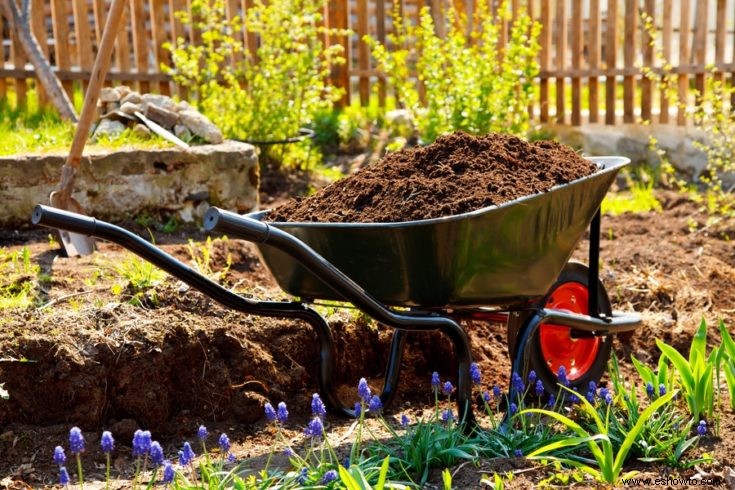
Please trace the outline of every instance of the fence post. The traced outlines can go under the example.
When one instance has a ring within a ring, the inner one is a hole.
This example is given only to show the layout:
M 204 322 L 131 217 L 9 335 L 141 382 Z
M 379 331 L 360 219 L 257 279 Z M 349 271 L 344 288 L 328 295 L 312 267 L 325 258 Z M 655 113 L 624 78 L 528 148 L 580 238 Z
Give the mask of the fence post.
M 690 61 L 689 44 L 690 25 L 689 14 L 689 0 L 682 0 L 680 8 L 680 27 L 679 50 L 679 65 L 682 66 Z M 678 78 L 678 102 L 679 104 L 677 118 L 677 125 L 686 125 L 686 105 L 688 94 L 688 89 L 689 77 L 684 71 L 680 71 Z

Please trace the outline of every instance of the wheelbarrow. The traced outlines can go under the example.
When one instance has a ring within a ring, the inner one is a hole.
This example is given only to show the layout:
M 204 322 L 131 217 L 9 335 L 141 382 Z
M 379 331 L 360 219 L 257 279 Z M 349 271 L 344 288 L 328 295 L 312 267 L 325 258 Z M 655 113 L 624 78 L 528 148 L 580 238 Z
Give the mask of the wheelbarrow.
M 351 417 L 354 413 L 339 400 L 334 380 L 335 348 L 329 324 L 311 305 L 318 300 L 345 300 L 379 322 L 394 329 L 380 399 L 386 407 L 396 393 L 406 336 L 413 332 L 442 331 L 453 345 L 457 363 L 457 401 L 460 417 L 473 422 L 470 369 L 472 359 L 469 338 L 459 321 L 466 319 L 506 323 L 512 371 L 524 375 L 533 369 L 549 391 L 556 391 L 558 369 L 564 365 L 571 386 L 585 389 L 590 381 L 598 381 L 604 373 L 611 350 L 612 334 L 633 330 L 641 323 L 639 314 L 613 312 L 605 290 L 598 277 L 600 221 L 600 204 L 620 169 L 630 161 L 622 157 L 590 158 L 599 167 L 595 173 L 545 192 L 463 214 L 433 219 L 395 223 L 311 223 L 267 222 L 268 210 L 243 216 L 213 207 L 204 216 L 204 230 L 220 232 L 256 243 L 265 263 L 282 289 L 299 300 L 291 301 L 260 301 L 241 296 L 217 284 L 129 231 L 101 220 L 40 205 L 33 210 L 32 223 L 101 238 L 119 244 L 229 308 L 255 315 L 296 318 L 306 321 L 316 331 L 320 345 L 318 388 L 329 410 Z M 589 267 L 568 261 L 580 239 L 589 227 Z

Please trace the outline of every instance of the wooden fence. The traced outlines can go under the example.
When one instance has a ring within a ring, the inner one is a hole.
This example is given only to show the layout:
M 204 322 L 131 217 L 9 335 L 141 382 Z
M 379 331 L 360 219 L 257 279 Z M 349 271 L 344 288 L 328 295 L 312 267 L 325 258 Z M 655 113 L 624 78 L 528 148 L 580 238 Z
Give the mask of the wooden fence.
M 538 98 L 531 109 L 537 120 L 579 125 L 589 121 L 610 124 L 635 121 L 639 118 L 667 123 L 686 124 L 686 113 L 659 91 L 653 83 L 641 74 L 641 66 L 660 71 L 661 63 L 641 22 L 641 13 L 646 12 L 653 17 L 657 44 L 663 57 L 669 60 L 677 80 L 677 98 L 691 102 L 692 88 L 704 89 L 706 77 L 714 76 L 732 83 L 735 79 L 735 36 L 731 27 L 735 24 L 735 0 L 533 0 L 526 2 L 510 0 L 514 13 L 524 8 L 542 25 Z M 190 34 L 174 15 L 176 11 L 188 8 L 188 0 L 130 0 L 125 15 L 123 31 L 119 34 L 109 80 L 116 84 L 124 83 L 142 91 L 178 93 L 177 87 L 160 69 L 160 63 L 170 63 L 169 53 L 161 46 L 167 41 Z M 31 0 L 33 8 L 32 25 L 35 34 L 67 90 L 71 92 L 75 83 L 86 85 L 110 0 Z M 352 36 L 328 38 L 326 42 L 343 44 L 347 47 L 348 65 L 334 68 L 332 82 L 346 89 L 347 99 L 367 104 L 372 94 L 383 104 L 388 94 L 383 77 L 376 69 L 368 47 L 361 39 L 367 33 L 383 42 L 392 30 L 389 14 L 394 4 L 383 0 L 329 0 L 324 15 L 327 26 L 352 29 Z M 3 49 L 0 73 L 0 99 L 15 92 L 19 104 L 24 105 L 28 89 L 35 85 L 33 69 L 26 61 L 5 20 L 0 16 L 0 43 Z M 450 0 L 398 0 L 405 17 L 416 21 L 420 8 L 428 6 L 436 19 Z M 252 0 L 226 0 L 228 15 L 240 15 L 252 4 Z M 453 0 L 457 7 L 471 12 L 472 1 Z M 251 46 L 256 42 L 251 35 L 240 33 L 242 42 Z M 712 63 L 718 72 L 711 75 L 707 67 Z

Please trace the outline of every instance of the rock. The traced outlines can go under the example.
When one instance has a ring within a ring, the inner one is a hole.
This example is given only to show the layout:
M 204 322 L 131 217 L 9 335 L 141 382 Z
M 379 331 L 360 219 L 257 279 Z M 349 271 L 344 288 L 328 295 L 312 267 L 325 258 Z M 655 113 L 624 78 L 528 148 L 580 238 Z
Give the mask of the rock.
M 141 104 L 138 104 L 130 102 L 123 102 L 120 108 L 121 111 L 127 114 L 134 115 L 136 111 L 137 112 L 142 112 L 143 108 Z
M 179 138 L 185 141 L 191 140 L 192 134 L 188 127 L 182 124 L 176 124 L 173 129 L 174 134 Z
M 143 124 L 137 123 L 133 128 L 133 133 L 137 135 L 138 136 L 145 137 L 149 137 L 151 136 L 151 132 L 149 128 Z
M 188 127 L 191 132 L 212 144 L 218 144 L 223 142 L 223 136 L 218 127 L 211 122 L 208 118 L 197 111 L 192 109 L 180 111 L 181 123 Z
M 407 138 L 415 132 L 415 125 L 413 115 L 409 110 L 403 109 L 396 110 L 393 110 L 386 113 L 386 120 L 392 136 L 398 136 Z
M 100 90 L 99 97 L 99 101 L 103 103 L 118 102 L 121 100 L 121 96 L 115 87 L 104 87 Z
M 126 103 L 141 104 L 142 104 L 143 100 L 141 96 L 138 92 L 131 92 L 121 99 L 121 105 Z
M 154 105 L 148 104 L 145 108 L 145 116 L 158 124 L 168 130 L 171 130 L 179 121 L 179 116 L 176 112 Z
M 94 135 L 95 140 L 98 137 L 103 135 L 108 136 L 114 136 L 118 135 L 123 132 L 126 128 L 124 124 L 118 121 L 109 119 L 102 119 L 95 130 Z
M 179 101 L 176 105 L 176 110 L 179 112 L 187 110 L 193 109 L 191 105 L 186 101 L 182 100 L 183 101 Z
M 143 106 L 148 106 L 152 105 L 171 111 L 176 111 L 176 105 L 174 101 L 169 97 L 164 95 L 156 94 L 146 94 L 142 95 Z
M 116 87 L 116 89 L 120 97 L 120 101 L 126 97 L 133 92 L 130 88 L 130 87 L 123 85 Z

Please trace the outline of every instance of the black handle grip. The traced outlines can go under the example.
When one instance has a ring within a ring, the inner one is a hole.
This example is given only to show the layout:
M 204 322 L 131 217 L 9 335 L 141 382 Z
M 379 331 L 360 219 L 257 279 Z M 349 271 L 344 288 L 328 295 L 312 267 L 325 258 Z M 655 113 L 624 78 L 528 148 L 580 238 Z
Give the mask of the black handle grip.
M 270 228 L 268 224 L 251 218 L 246 217 L 215 207 L 211 207 L 206 213 L 204 217 L 204 229 L 207 231 L 216 231 L 237 236 L 253 242 L 259 242 L 263 243 L 268 240 L 270 233 Z
M 94 235 L 97 224 L 95 218 L 40 204 L 35 207 L 30 221 L 35 225 L 39 225 L 43 226 L 91 236 Z

